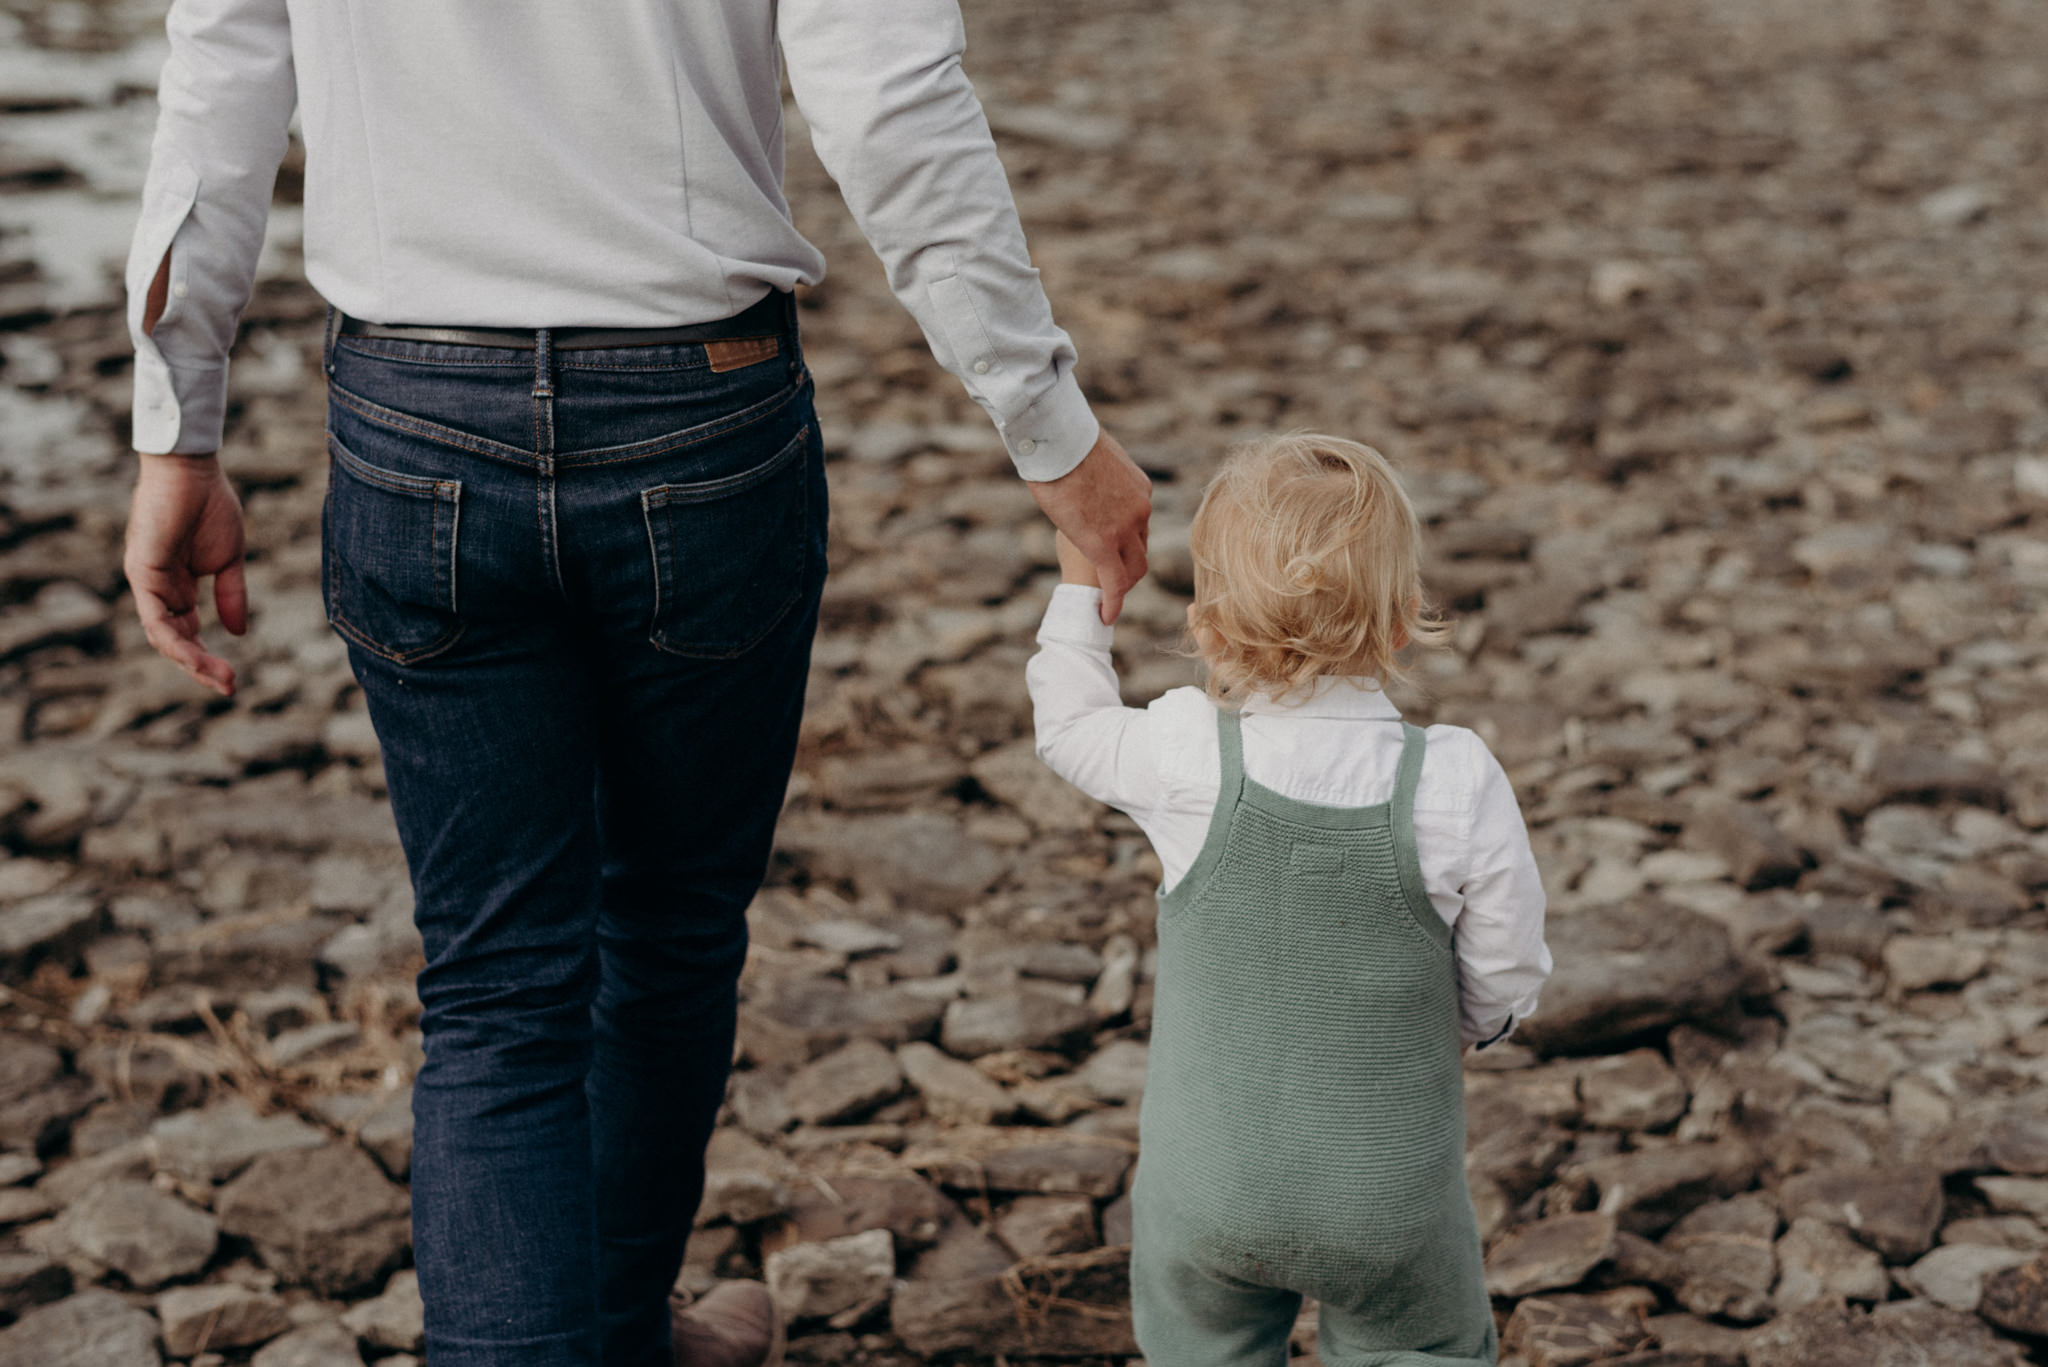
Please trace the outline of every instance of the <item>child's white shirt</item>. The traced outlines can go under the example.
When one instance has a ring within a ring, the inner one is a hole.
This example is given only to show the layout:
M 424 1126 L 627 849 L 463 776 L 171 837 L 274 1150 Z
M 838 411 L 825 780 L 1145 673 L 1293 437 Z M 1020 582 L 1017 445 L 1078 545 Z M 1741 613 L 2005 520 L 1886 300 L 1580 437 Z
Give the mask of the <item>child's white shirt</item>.
M 1131 815 L 1153 844 L 1169 890 L 1193 864 L 1204 843 L 1219 796 L 1221 769 L 1215 704 L 1200 688 L 1174 688 L 1143 709 L 1123 707 L 1111 657 L 1112 629 L 1099 620 L 1099 590 L 1065 583 L 1055 590 L 1037 637 L 1040 649 L 1027 666 L 1038 754 L 1052 769 L 1084 792 Z M 1544 940 L 1545 897 L 1516 798 L 1501 766 L 1477 735 L 1461 726 L 1431 725 L 1412 815 L 1419 861 L 1430 903 L 1452 928 L 1461 989 L 1461 1031 L 1467 1042 L 1492 1042 L 1532 1013 L 1553 964 Z M 1253 696 L 1240 708 L 1246 777 L 1289 798 L 1336 807 L 1370 806 L 1391 799 L 1404 735 L 1397 724 L 1400 713 L 1373 680 L 1324 678 L 1308 694 L 1284 702 Z

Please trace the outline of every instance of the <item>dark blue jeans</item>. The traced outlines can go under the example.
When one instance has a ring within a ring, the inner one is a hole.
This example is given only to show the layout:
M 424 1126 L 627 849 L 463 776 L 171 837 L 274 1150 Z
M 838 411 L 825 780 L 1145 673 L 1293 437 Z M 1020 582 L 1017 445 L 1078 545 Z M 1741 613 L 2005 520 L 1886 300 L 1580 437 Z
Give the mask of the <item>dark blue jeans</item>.
M 667 1299 L 703 1187 L 703 1153 L 728 1079 L 747 907 L 763 874 L 794 751 L 825 560 L 827 505 L 821 442 L 792 324 L 774 347 L 725 348 L 715 369 L 704 345 L 557 351 L 543 332 L 532 351 L 339 337 L 330 342 L 330 483 L 324 521 L 324 600 L 368 701 L 414 886 L 427 963 L 419 979 L 426 1059 L 416 1083 L 412 1221 L 433 1367 L 669 1367 Z

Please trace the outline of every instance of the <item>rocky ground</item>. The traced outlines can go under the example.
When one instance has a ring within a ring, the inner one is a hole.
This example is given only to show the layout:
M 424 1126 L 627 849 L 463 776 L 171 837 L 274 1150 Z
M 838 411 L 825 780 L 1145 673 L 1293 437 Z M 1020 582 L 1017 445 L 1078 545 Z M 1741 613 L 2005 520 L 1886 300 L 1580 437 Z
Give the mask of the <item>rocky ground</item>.
M 1237 435 L 1299 425 L 1366 437 L 1398 459 L 1431 525 L 1433 586 L 1458 620 L 1455 651 L 1419 667 L 1409 715 L 1477 727 L 1510 767 L 1546 871 L 1558 970 L 1538 1020 L 1470 1067 L 1471 1173 L 1508 1359 L 1526 1367 L 1960 1367 L 2048 1360 L 2048 632 L 2048 171 L 2048 10 L 2021 0 L 1606 3 L 972 0 L 971 53 L 1043 269 L 1101 412 L 1158 479 L 1157 578 L 1132 597 L 1119 647 L 1134 700 L 1189 678 L 1171 646 L 1189 585 L 1184 530 L 1204 473 Z M 3 0 L 0 37 L 0 1209 L 0 1367 L 412 1365 L 420 1343 L 405 1224 L 416 946 L 372 736 L 317 593 L 319 303 L 297 279 L 294 169 L 238 356 L 226 463 L 248 498 L 255 632 L 230 648 L 249 685 L 231 706 L 202 696 L 144 648 L 118 575 L 129 364 L 116 278 L 143 170 L 161 42 L 161 1 Z M 1067 792 L 1032 759 L 1021 667 L 1052 576 L 1051 542 L 987 428 L 894 305 L 798 133 L 789 176 L 800 219 L 836 262 L 803 315 L 834 460 L 834 559 L 799 769 L 746 980 L 741 1058 L 685 1283 L 765 1275 L 796 1320 L 797 1362 L 1127 1358 L 1127 1190 L 1146 1050 L 1154 861 L 1131 823 Z

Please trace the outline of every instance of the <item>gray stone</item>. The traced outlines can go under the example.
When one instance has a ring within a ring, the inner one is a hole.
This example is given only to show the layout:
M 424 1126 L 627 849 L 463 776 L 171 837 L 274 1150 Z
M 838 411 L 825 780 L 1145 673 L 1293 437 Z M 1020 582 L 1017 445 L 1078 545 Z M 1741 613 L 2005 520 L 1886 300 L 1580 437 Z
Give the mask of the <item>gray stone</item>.
M 354 1022 L 331 1021 L 301 1027 L 283 1032 L 270 1042 L 269 1051 L 271 1066 L 278 1068 L 290 1068 L 345 1052 L 359 1041 L 362 1029 Z
M 31 1180 L 40 1175 L 44 1165 L 32 1153 L 0 1153 L 0 1187 L 14 1186 Z
M 1891 1262 L 1908 1262 L 1932 1248 L 1944 1208 L 1940 1172 L 1932 1167 L 1838 1167 L 1800 1174 L 1785 1181 L 1779 1198 L 1787 1220 L 1809 1215 L 1846 1227 Z
M 1533 1367 L 1578 1367 L 1597 1360 L 1617 1358 L 1649 1345 L 1650 1335 L 1639 1318 L 1612 1310 L 1592 1297 L 1577 1295 L 1527 1298 L 1517 1305 L 1502 1335 L 1502 1347 L 1522 1354 Z
M 420 1352 L 424 1347 L 424 1310 L 416 1271 L 405 1270 L 393 1274 L 380 1297 L 354 1305 L 342 1317 L 341 1323 L 359 1338 L 377 1348 L 405 1352 Z
M 1724 926 L 1697 913 L 1667 904 L 1588 907 L 1551 921 L 1548 936 L 1557 967 L 1544 989 L 1543 1010 L 1517 1028 L 1521 1041 L 1545 1053 L 1580 1052 L 1597 1049 L 1685 1019 L 1711 1020 L 1728 1014 L 1742 989 L 1746 973 Z
M 210 1215 L 148 1184 L 131 1181 L 115 1181 L 86 1192 L 68 1207 L 58 1222 L 65 1240 L 94 1262 L 117 1271 L 139 1289 L 153 1289 L 169 1281 L 197 1273 L 211 1258 L 218 1241 L 219 1227 Z
M 900 1094 L 905 1080 L 892 1051 L 874 1040 L 856 1039 L 838 1050 L 805 1066 L 788 1079 L 783 1089 L 791 1112 L 802 1122 L 821 1124 L 853 1119 Z
M 1761 1194 L 1749 1193 L 1700 1206 L 1681 1218 L 1662 1243 L 1679 1258 L 1684 1274 L 1678 1289 L 1678 1299 L 1692 1313 L 1748 1321 L 1764 1318 L 1771 1312 L 1770 1293 L 1778 1275 L 1774 1241 L 1779 1221 L 1775 1207 Z
M 1108 809 L 1056 775 L 1037 757 L 1033 740 L 1026 738 L 986 753 L 974 761 L 971 772 L 976 780 L 990 795 L 1016 810 L 1041 831 L 1090 831 L 1098 825 Z
M 875 991 L 858 991 L 835 979 L 788 984 L 764 1002 L 743 1004 L 740 1014 L 740 1037 L 748 1056 L 758 1063 L 797 1067 L 851 1039 L 862 1036 L 892 1045 L 930 1037 L 938 1028 L 946 1003 L 941 999 L 921 996 L 896 987 Z
M 1584 1123 L 1600 1128 L 1630 1131 L 1662 1129 L 1684 1114 L 1689 1098 L 1685 1085 L 1656 1050 L 1638 1049 L 1622 1055 L 1590 1061 L 1579 1072 L 1579 1088 Z
M 244 1099 L 230 1096 L 199 1110 L 182 1112 L 156 1121 L 145 1143 L 157 1169 L 194 1182 L 216 1184 L 231 1179 L 262 1154 L 320 1147 L 330 1140 L 327 1134 L 287 1111 L 259 1117 Z
M 1004 873 L 1005 863 L 990 847 L 966 835 L 957 823 L 931 812 L 911 812 L 845 817 L 829 821 L 786 820 L 778 830 L 778 846 L 817 878 L 851 880 L 859 889 L 884 892 L 904 902 L 941 911 L 952 911 L 984 891 Z
M 926 1042 L 912 1042 L 898 1047 L 895 1058 L 903 1074 L 923 1098 L 927 1112 L 937 1119 L 959 1123 L 984 1125 L 1008 1118 L 1017 1110 L 1017 1101 L 1000 1085 L 973 1066 L 952 1057 Z
M 895 1270 L 893 1236 L 886 1230 L 872 1230 L 819 1243 L 800 1244 L 769 1254 L 764 1265 L 767 1284 L 781 1314 L 791 1321 L 832 1317 L 880 1303 L 889 1293 Z
M 1979 1306 L 1986 1277 L 2033 1261 L 2034 1255 L 2027 1251 L 1976 1244 L 1946 1244 L 1936 1248 L 1899 1273 L 1899 1280 L 1909 1289 L 1935 1303 L 1957 1311 L 1974 1312 Z
M 1621 1227 L 1631 1232 L 1655 1235 L 1670 1226 L 1682 1215 L 1709 1200 L 1730 1196 L 1747 1189 L 1753 1181 L 1756 1166 L 1754 1156 L 1739 1142 L 1721 1141 L 1672 1145 L 1589 1160 L 1572 1170 L 1590 1180 L 1598 1194 L 1599 1209 L 1616 1216 Z
M 1752 1333 L 1746 1344 L 1749 1367 L 2018 1367 L 2018 1346 L 2001 1342 L 1980 1320 L 1922 1302 L 1902 1302 L 1880 1307 L 1869 1315 L 1830 1303 L 1817 1303 L 1783 1315 Z
M 1882 954 L 1889 984 L 1896 992 L 1912 992 L 1934 987 L 1952 987 L 1968 983 L 1982 973 L 1989 961 L 1989 953 L 1983 946 L 1959 941 L 1943 936 L 1900 935 L 1892 938 L 1884 946 Z
M 266 1345 L 251 1359 L 251 1367 L 362 1367 L 363 1360 L 355 1336 L 337 1323 L 329 1322 L 296 1330 Z
M 2001 1328 L 2038 1337 L 2048 1336 L 2048 1257 L 2036 1257 L 2014 1266 L 1988 1272 L 1981 1281 L 1977 1311 L 1985 1319 Z
M 264 1343 L 292 1328 L 291 1317 L 282 1298 L 227 1282 L 198 1286 L 173 1288 L 158 1298 L 157 1307 L 165 1349 L 173 1357 L 188 1357 L 204 1351 L 246 1347 Z
M 950 1279 L 918 1279 L 898 1284 L 891 1302 L 891 1327 L 911 1352 L 926 1358 L 962 1352 L 978 1356 L 1127 1358 L 1138 1352 L 1129 1319 L 1128 1255 L 1105 1250 L 1019 1265 L 1013 1273 L 1026 1301 L 1022 1306 L 1009 1289 L 1010 1274 Z
M 0 965 L 5 965 L 15 977 L 38 957 L 75 954 L 97 930 L 100 917 L 99 904 L 91 897 L 75 893 L 58 892 L 24 900 L 0 909 Z
M 1570 1288 L 1582 1281 L 1592 1270 L 1615 1255 L 1617 1230 L 1613 1216 L 1591 1212 L 1562 1215 L 1517 1227 L 1493 1245 L 1486 1257 L 1486 1282 L 1489 1293 L 1497 1297 L 1518 1298 L 1542 1291 Z
M 303 1282 L 324 1296 L 346 1296 L 374 1285 L 403 1258 L 409 1246 L 409 1203 L 405 1191 L 390 1182 L 367 1155 L 352 1145 L 332 1144 L 322 1148 L 276 1152 L 257 1158 L 245 1172 L 220 1191 L 215 1202 L 223 1231 L 252 1240 L 265 1264 L 289 1281 Z
M 0 1250 L 0 1315 L 16 1317 L 33 1307 L 61 1298 L 72 1290 L 72 1278 L 68 1269 L 41 1254 L 25 1251 Z
M 1760 809 L 1723 798 L 1698 800 L 1685 824 L 1686 842 L 1720 857 L 1729 866 L 1731 878 L 1740 886 L 1751 889 L 1794 881 L 1805 867 L 1799 850 Z
M 1782 1311 L 1822 1302 L 1838 1303 L 1846 1300 L 1879 1301 L 1888 1293 L 1890 1282 L 1883 1262 L 1876 1252 L 1852 1239 L 1840 1226 L 1809 1216 L 1797 1216 L 1774 1247 L 1780 1270 L 1774 1298 Z
M 92 1289 L 31 1311 L 0 1334 L 0 1367 L 161 1367 L 156 1319 L 110 1292 Z
M 948 1052 L 965 1059 L 1007 1050 L 1057 1050 L 1075 1047 L 1093 1035 L 1095 1017 L 1086 1007 L 1023 989 L 999 996 L 955 1001 L 946 1006 L 939 1041 Z
M 1150 1048 L 1142 1041 L 1121 1039 L 1111 1041 L 1092 1054 L 1083 1065 L 1073 1072 L 1070 1081 L 1089 1095 L 1106 1102 L 1117 1102 L 1135 1106 L 1141 1101 L 1145 1086 Z
M 1020 1257 L 1031 1258 L 1078 1252 L 1097 1246 L 1097 1223 L 1093 1200 L 1082 1196 L 1025 1196 L 1017 1198 L 994 1222 L 997 1235 Z
M 63 1057 L 55 1047 L 11 1033 L 0 1031 L 0 1106 L 15 1102 L 51 1084 L 63 1073 Z

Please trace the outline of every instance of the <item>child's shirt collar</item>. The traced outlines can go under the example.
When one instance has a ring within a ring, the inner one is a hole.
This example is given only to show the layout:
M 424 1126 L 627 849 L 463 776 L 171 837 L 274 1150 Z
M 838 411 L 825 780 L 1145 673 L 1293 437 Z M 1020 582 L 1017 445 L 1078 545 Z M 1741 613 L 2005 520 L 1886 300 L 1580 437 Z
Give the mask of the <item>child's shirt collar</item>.
M 1263 694 L 1253 694 L 1246 699 L 1240 710 L 1245 715 L 1277 715 L 1304 717 L 1398 720 L 1401 715 L 1376 678 L 1325 676 L 1313 681 L 1308 689 L 1278 700 Z

